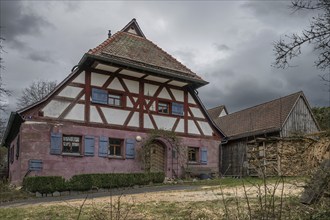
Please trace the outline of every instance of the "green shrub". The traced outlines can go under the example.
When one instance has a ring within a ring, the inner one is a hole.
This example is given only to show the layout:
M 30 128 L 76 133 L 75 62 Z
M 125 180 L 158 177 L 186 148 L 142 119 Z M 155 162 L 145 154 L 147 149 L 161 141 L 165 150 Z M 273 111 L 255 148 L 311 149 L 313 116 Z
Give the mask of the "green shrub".
M 71 190 L 83 191 L 88 190 L 95 188 L 111 188 L 126 187 L 136 185 L 143 185 L 147 184 L 151 182 L 156 183 L 162 183 L 165 177 L 165 174 L 161 172 L 157 173 L 121 173 L 99 174 L 82 174 L 73 176 L 68 182 L 68 185 Z
M 23 183 L 23 189 L 30 192 L 51 193 L 57 191 L 71 190 L 76 191 L 85 191 L 90 190 L 94 188 L 110 188 L 127 187 L 137 185 L 145 185 L 151 182 L 156 183 L 162 183 L 165 177 L 165 173 L 159 172 L 157 173 L 120 173 L 98 174 L 84 174 L 74 175 L 71 179 L 66 181 L 63 177 L 57 176 L 48 176 L 28 177 L 24 178 Z
M 37 192 L 37 191 L 41 193 L 51 193 L 57 191 L 62 191 L 66 190 L 66 183 L 64 178 L 59 176 L 36 176 L 34 177 L 25 177 L 23 181 L 23 189 L 30 192 Z

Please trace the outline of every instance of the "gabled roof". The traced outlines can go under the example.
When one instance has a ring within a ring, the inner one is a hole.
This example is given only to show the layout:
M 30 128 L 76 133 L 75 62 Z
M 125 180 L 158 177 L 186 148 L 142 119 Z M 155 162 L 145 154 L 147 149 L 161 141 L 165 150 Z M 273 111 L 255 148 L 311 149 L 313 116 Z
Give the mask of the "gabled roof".
M 217 106 L 213 108 L 207 110 L 208 112 L 208 113 L 212 119 L 214 119 L 219 118 L 221 113 L 224 111 L 225 111 L 227 115 L 228 113 L 228 112 L 225 106 L 226 105 L 219 105 L 221 106 Z
M 121 30 L 107 39 L 97 47 L 88 51 L 87 56 L 91 54 L 93 58 L 101 58 L 110 62 L 117 62 L 124 63 L 128 65 L 133 65 L 134 67 L 147 68 L 152 71 L 155 70 L 160 75 L 180 78 L 185 77 L 183 78 L 197 82 L 201 85 L 208 84 L 203 79 L 162 49 L 146 38 L 135 19 L 131 21 Z
M 283 125 L 290 114 L 299 98 L 302 97 L 307 105 L 308 104 L 303 92 L 298 92 L 293 94 L 251 107 L 216 119 L 214 119 L 216 123 L 225 134 L 232 139 L 244 137 L 256 134 L 280 131 Z

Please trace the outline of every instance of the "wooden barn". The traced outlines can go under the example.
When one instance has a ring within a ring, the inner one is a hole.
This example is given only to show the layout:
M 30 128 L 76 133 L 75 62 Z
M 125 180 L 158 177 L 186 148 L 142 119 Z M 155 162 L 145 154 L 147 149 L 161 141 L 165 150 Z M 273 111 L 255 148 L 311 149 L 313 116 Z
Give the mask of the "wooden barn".
M 12 184 L 20 184 L 25 176 L 61 176 L 68 178 L 76 174 L 93 173 L 121 173 L 144 172 L 145 168 L 137 156 L 139 149 L 144 148 L 141 144 L 151 130 L 165 130 L 173 132 L 181 139 L 183 148 L 187 151 L 184 164 L 193 167 L 201 167 L 217 171 L 219 170 L 219 147 L 223 135 L 211 119 L 199 98 L 196 90 L 208 83 L 181 63 L 145 37 L 136 20 L 132 19 L 122 30 L 111 36 L 98 46 L 84 54 L 79 63 L 65 79 L 59 84 L 55 90 L 44 99 L 33 105 L 12 113 L 2 143 L 9 148 L 9 178 Z M 159 137 L 154 142 L 150 151 L 151 163 L 150 171 L 164 172 L 167 177 L 177 177 L 183 174 L 183 167 L 178 165 L 178 159 L 171 143 Z
M 251 171 L 251 157 L 253 156 L 249 150 L 257 144 L 259 158 L 265 158 L 265 138 L 274 137 L 287 137 L 318 132 L 319 128 L 306 98 L 302 91 L 287 96 L 264 103 L 233 113 L 223 116 L 213 114 L 214 109 L 210 109 L 209 112 L 218 126 L 228 138 L 222 142 L 221 163 L 221 174 L 227 176 L 238 176 L 238 177 L 257 174 Z M 262 160 L 266 163 L 268 161 Z M 273 159 L 277 161 L 274 157 Z

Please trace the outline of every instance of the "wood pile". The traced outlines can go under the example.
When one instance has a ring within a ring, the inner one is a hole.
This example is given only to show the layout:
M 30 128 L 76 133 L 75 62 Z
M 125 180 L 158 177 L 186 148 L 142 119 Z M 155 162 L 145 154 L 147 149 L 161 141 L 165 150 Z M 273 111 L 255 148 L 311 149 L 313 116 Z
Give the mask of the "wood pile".
M 313 138 L 309 137 L 302 137 L 280 138 L 276 138 L 259 138 L 247 144 L 247 157 L 248 175 L 253 176 L 275 176 L 279 175 L 286 176 L 295 176 L 308 175 L 320 165 L 325 160 L 330 158 L 330 137 L 317 137 Z

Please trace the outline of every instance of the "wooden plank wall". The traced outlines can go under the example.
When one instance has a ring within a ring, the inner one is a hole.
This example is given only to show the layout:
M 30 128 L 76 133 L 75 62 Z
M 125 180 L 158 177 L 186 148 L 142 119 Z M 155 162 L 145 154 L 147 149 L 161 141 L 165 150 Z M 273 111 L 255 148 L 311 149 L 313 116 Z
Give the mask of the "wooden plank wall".
M 295 134 L 306 134 L 319 132 L 316 124 L 306 104 L 302 98 L 300 97 L 298 101 L 283 127 L 281 134 L 282 137 L 286 137 L 291 136 Z
M 245 140 L 243 140 L 238 141 L 234 141 L 225 145 L 222 146 L 222 158 L 221 171 L 221 175 L 226 176 L 232 176 L 239 177 L 246 176 L 246 168 L 242 165 L 244 165 L 244 161 L 246 161 L 246 142 Z

